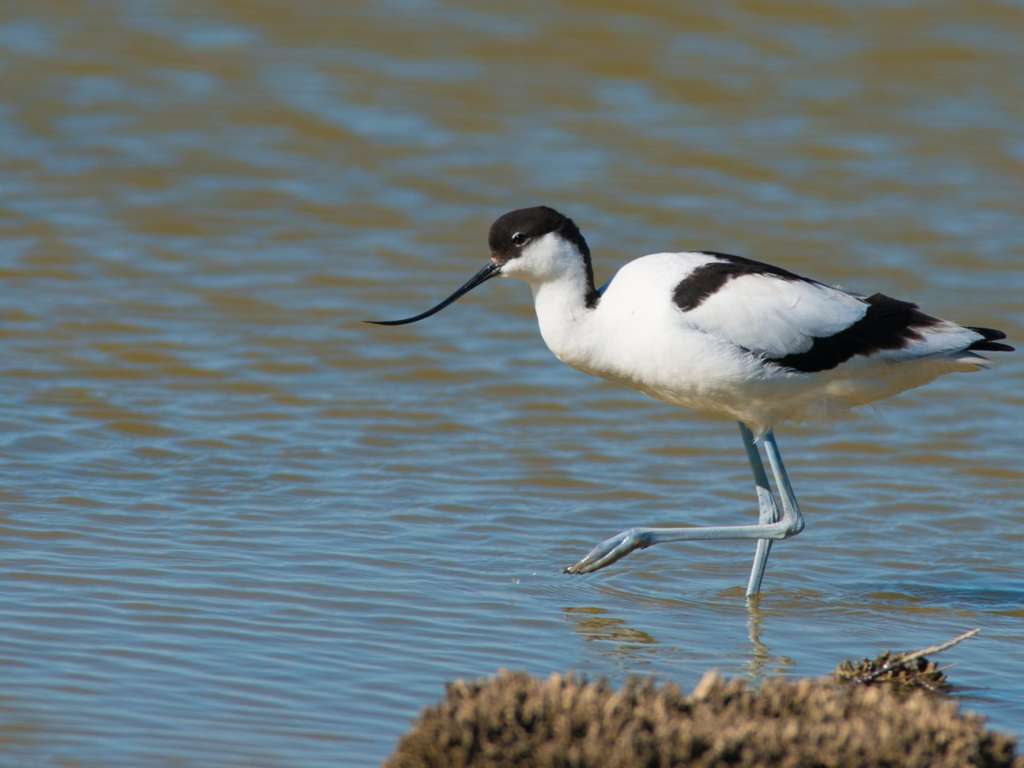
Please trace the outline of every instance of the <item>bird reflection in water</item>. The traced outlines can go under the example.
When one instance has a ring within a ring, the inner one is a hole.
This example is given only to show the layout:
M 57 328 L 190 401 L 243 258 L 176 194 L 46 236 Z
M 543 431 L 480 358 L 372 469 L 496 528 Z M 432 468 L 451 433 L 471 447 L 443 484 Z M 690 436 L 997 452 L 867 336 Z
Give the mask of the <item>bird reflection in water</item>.
M 597 644 L 597 648 L 603 653 L 618 659 L 648 657 L 665 654 L 670 648 L 648 632 L 628 625 L 626 620 L 610 615 L 608 609 L 594 606 L 564 607 L 563 612 L 572 622 L 577 633 L 586 641 Z M 788 656 L 773 654 L 769 646 L 761 637 L 765 616 L 758 600 L 746 601 L 747 621 L 747 635 L 750 646 L 745 659 L 722 659 L 719 666 L 726 672 L 743 669 L 748 678 L 757 682 L 774 675 L 784 674 L 791 670 L 795 662 Z
M 625 620 L 607 615 L 607 609 L 596 607 L 567 607 L 562 610 L 573 622 L 576 630 L 585 641 L 598 641 L 602 643 L 602 648 L 609 648 L 614 656 L 637 656 L 650 654 L 658 642 L 650 633 L 626 625 Z

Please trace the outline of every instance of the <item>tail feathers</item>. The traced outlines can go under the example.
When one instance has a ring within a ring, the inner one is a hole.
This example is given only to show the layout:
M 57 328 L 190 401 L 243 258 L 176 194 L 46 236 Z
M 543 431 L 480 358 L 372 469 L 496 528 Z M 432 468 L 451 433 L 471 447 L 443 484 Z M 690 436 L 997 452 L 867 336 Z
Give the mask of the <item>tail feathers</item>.
M 990 360 L 982 355 L 972 352 L 964 351 L 954 358 L 953 362 L 961 366 L 967 367 L 959 370 L 966 370 L 973 371 L 990 368 L 992 364 Z
M 965 349 L 968 351 L 1015 351 L 1014 347 L 1008 344 L 998 343 L 998 340 L 1006 338 L 1006 334 L 1000 330 L 982 327 L 969 327 L 970 330 L 980 334 L 985 338 L 974 342 Z

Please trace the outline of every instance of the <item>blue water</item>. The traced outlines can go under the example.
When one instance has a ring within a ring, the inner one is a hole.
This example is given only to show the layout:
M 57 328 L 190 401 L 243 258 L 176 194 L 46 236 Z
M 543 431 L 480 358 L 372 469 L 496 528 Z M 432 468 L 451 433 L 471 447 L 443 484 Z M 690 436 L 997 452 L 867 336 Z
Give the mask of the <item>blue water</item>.
M 379 329 L 359 320 L 403 316 L 435 304 L 485 263 L 487 225 L 508 208 L 544 202 L 570 213 L 590 240 L 599 284 L 632 255 L 673 248 L 733 251 L 864 292 L 884 291 L 966 324 L 1000 327 L 1021 343 L 1022 158 L 1016 7 L 844 4 L 767 9 L 749 2 L 683 10 L 669 2 L 520 9 L 447 3 L 232 5 L 215 2 L 109 3 L 88 11 L 16 2 L 0 20 L 2 312 L 0 503 L 0 765 L 360 766 L 380 764 L 421 709 L 440 700 L 446 681 L 514 668 L 542 675 L 572 669 L 618 682 L 637 672 L 691 687 L 708 668 L 750 678 L 827 675 L 841 659 L 934 644 L 977 625 L 982 634 L 943 655 L 962 704 L 1002 730 L 1024 736 L 1024 506 L 1021 495 L 1022 356 L 1006 355 L 986 374 L 952 376 L 838 424 L 787 426 L 778 435 L 809 526 L 800 537 L 774 547 L 760 605 L 742 599 L 753 546 L 734 542 L 655 546 L 588 578 L 560 573 L 599 540 L 629 525 L 753 522 L 752 484 L 735 425 L 697 418 L 562 367 L 541 344 L 525 285 L 494 281 L 423 325 Z

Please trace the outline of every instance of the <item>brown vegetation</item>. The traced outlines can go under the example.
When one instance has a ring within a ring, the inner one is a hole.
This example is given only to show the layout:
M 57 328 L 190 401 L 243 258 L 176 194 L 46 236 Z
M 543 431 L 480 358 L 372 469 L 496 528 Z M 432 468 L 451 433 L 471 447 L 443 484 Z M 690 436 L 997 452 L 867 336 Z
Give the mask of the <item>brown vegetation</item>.
M 936 663 L 925 658 L 925 654 L 937 654 L 955 646 L 975 636 L 980 632 L 980 628 L 973 628 L 948 641 L 917 650 L 898 654 L 887 651 L 873 659 L 863 659 L 858 662 L 847 660 L 840 663 L 832 674 L 837 682 L 867 685 L 884 684 L 899 692 L 921 689 L 937 692 L 949 690 L 950 684 L 945 674 Z
M 904 662 L 899 655 L 888 651 L 873 659 L 863 659 L 858 662 L 848 660 L 843 662 L 835 669 L 834 676 L 838 682 L 869 684 L 886 683 L 898 690 L 908 690 L 922 688 L 933 691 L 949 689 L 949 683 L 945 674 L 935 662 L 921 657 Z
M 981 717 L 960 714 L 955 703 L 920 691 L 897 695 L 886 687 L 838 686 L 826 681 L 770 679 L 759 689 L 750 689 L 741 681 L 728 681 L 713 673 L 706 675 L 689 697 L 672 684 L 657 689 L 651 681 L 632 681 L 616 692 L 604 681 L 592 683 L 569 676 L 553 675 L 545 681 L 505 670 L 493 678 L 474 682 L 457 681 L 449 686 L 445 700 L 425 711 L 386 763 L 387 768 L 461 767 L 616 768 L 684 766 L 688 768 L 736 767 L 895 768 L 1024 768 L 1024 758 L 1016 758 L 1013 738 L 987 731 Z

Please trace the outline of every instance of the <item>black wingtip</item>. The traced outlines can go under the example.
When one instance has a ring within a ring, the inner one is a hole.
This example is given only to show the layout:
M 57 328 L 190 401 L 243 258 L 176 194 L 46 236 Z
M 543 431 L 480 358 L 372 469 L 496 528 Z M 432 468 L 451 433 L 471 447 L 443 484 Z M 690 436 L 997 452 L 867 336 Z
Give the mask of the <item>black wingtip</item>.
M 982 327 L 969 327 L 969 329 L 982 335 L 984 339 L 972 343 L 967 349 L 969 351 L 992 351 L 1009 352 L 1016 351 L 1014 347 L 1008 344 L 998 343 L 998 340 L 1007 338 L 1005 333 L 997 329 Z
M 983 340 L 972 344 L 966 349 L 969 351 L 988 351 L 1011 352 L 1016 351 L 1014 347 L 1010 345 L 992 341 Z
M 986 341 L 991 341 L 1000 340 L 1006 338 L 1006 333 L 997 329 L 982 327 L 967 327 L 971 330 L 982 335 Z

